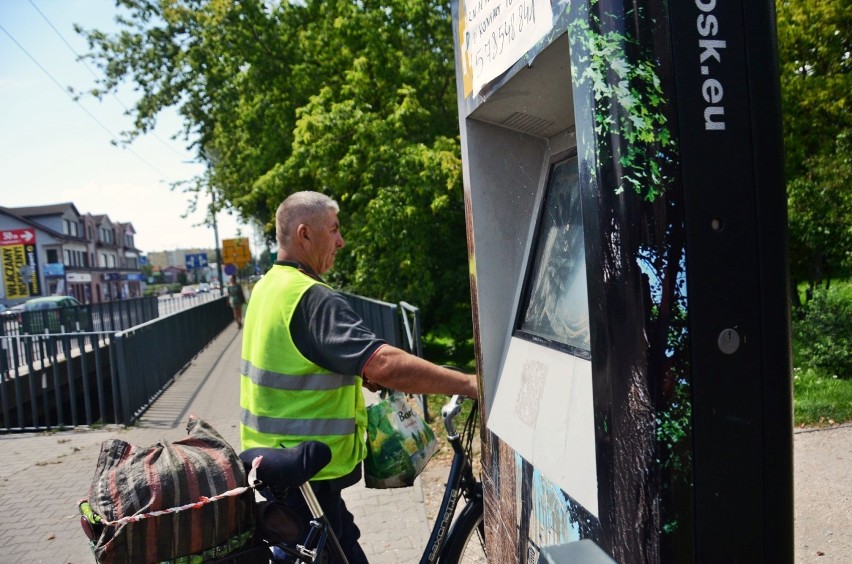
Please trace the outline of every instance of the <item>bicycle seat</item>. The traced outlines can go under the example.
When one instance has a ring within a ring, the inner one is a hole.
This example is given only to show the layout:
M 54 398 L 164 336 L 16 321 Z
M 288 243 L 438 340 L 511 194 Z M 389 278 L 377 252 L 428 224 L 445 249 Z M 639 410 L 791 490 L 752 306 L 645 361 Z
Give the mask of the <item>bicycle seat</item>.
M 325 444 L 318 441 L 307 441 L 291 448 L 280 448 L 258 447 L 245 450 L 239 456 L 243 463 L 248 474 L 253 461 L 258 455 L 263 457 L 257 471 L 257 478 L 274 490 L 297 487 L 306 482 L 329 463 L 331 459 L 331 449 Z

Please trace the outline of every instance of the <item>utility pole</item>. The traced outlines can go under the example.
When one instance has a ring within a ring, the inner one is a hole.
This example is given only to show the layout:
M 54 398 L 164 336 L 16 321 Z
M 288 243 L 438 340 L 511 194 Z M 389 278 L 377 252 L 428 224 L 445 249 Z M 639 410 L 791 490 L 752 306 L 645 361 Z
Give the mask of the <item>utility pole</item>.
M 214 188 L 210 186 L 211 197 L 212 199 L 211 212 L 215 241 L 216 257 L 219 286 L 219 292 L 220 296 L 224 295 L 225 282 L 223 278 L 222 263 L 222 256 L 218 231 L 216 207 L 216 197 Z
M 225 282 L 223 278 L 222 263 L 222 256 L 218 232 L 218 226 L 216 216 L 216 197 L 215 190 L 211 181 L 212 176 L 211 171 L 213 164 L 219 160 L 219 152 L 213 147 L 209 147 L 205 146 L 202 151 L 207 167 L 206 177 L 212 200 L 210 211 L 214 231 L 217 268 L 219 284 L 219 292 L 220 296 L 224 295 Z

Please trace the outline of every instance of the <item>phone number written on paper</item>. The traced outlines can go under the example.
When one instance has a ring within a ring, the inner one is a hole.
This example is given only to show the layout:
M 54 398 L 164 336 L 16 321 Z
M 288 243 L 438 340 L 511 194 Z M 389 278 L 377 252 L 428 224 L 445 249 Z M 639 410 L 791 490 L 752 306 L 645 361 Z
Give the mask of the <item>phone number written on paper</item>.
M 552 16 L 549 0 L 479 0 L 467 3 L 466 45 L 473 71 L 474 83 L 480 86 L 502 73 L 518 60 L 552 28 Z

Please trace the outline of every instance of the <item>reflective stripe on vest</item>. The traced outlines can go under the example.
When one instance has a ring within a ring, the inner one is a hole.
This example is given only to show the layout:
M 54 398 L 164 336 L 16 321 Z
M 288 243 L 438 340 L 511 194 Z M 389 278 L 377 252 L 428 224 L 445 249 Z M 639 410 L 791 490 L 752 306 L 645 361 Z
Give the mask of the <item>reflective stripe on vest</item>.
M 241 374 L 249 377 L 254 384 L 282 390 L 332 390 L 355 384 L 355 376 L 349 376 L 332 373 L 321 373 L 298 375 L 287 374 L 258 368 L 252 365 L 250 361 L 243 359 L 241 363 Z
M 242 410 L 241 421 L 245 425 L 261 433 L 281 435 L 301 435 L 305 436 L 316 435 L 343 435 L 354 434 L 356 427 L 354 418 L 342 419 L 291 419 L 271 417 L 255 416 L 247 410 Z

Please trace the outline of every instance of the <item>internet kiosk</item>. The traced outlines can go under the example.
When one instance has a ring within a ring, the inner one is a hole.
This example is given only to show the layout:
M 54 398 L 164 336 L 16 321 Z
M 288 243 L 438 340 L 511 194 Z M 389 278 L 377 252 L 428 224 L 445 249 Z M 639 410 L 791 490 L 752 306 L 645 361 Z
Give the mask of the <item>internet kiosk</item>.
M 791 369 L 785 234 L 786 224 L 773 2 L 762 0 L 578 0 L 457 0 L 452 3 L 469 250 L 478 367 L 482 378 L 485 526 L 490 562 L 586 561 L 590 557 L 621 562 L 793 562 Z

